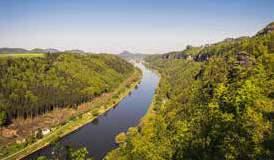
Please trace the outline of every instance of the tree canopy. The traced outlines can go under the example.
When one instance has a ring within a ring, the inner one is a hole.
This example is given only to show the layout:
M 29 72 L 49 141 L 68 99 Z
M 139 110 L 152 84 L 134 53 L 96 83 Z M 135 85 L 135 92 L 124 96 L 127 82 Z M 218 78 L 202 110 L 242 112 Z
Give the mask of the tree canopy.
M 56 53 L 52 53 L 42 57 L 20 57 L 16 58 L 10 57 L 0 57 L 0 100 L 1 126 L 3 123 L 2 115 L 6 115 L 10 119 L 21 117 L 32 117 L 49 111 L 56 107 L 74 107 L 81 103 L 88 101 L 104 93 L 112 91 L 116 87 L 133 72 L 134 66 L 116 56 L 104 54 L 97 55 L 91 54 Z

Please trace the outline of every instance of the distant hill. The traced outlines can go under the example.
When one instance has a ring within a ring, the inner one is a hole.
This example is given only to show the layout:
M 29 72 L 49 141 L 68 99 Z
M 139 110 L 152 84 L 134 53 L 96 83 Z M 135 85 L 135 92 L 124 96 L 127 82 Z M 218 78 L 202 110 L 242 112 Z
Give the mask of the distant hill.
M 13 54 L 17 53 L 15 54 L 22 53 L 55 53 L 64 52 L 75 53 L 82 54 L 80 53 L 85 53 L 85 51 L 77 49 L 76 49 L 61 51 L 57 49 L 51 48 L 44 49 L 40 48 L 36 48 L 29 50 L 21 48 L 0 48 L 0 54 Z
M 56 49 L 50 48 L 46 49 L 36 48 L 34 49 L 32 49 L 31 52 L 35 52 L 44 53 L 55 53 L 62 52 Z
M 21 48 L 0 48 L 0 54 L 14 54 L 23 53 L 21 54 L 26 53 L 55 53 L 62 52 L 56 49 L 51 48 L 45 49 L 37 48 L 30 50 L 25 49 Z
M 63 52 L 76 53 L 80 53 L 78 54 L 85 53 L 85 51 L 77 49 L 72 49 L 74 50 L 66 50 Z
M 146 55 L 147 54 L 136 53 L 132 53 L 128 51 L 127 52 L 126 50 L 122 52 L 118 55 L 121 57 L 128 60 L 132 59 L 137 60 L 142 60 Z
M 121 51 L 120 55 L 123 56 L 131 55 L 134 54 L 126 50 L 122 52 Z
M 62 52 L 56 49 L 50 48 L 43 50 L 47 53 L 55 53 Z
M 32 49 L 31 52 L 32 52 L 41 53 L 39 52 L 44 53 L 45 52 L 44 49 L 38 48 L 34 48 L 36 49 Z
M 0 48 L 0 54 L 4 54 L 17 53 L 25 53 L 30 52 L 28 50 L 20 48 Z

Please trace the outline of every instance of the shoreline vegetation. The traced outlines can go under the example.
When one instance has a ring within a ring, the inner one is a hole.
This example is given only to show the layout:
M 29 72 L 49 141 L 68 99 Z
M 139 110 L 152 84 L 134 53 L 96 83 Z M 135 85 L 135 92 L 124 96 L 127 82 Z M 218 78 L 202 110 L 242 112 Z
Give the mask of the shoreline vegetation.
M 98 117 L 102 115 L 114 107 L 125 97 L 129 94 L 131 90 L 135 88 L 138 83 L 140 82 L 142 74 L 140 69 L 135 68 L 131 76 L 124 81 L 120 86 L 111 93 L 107 95 L 103 95 L 95 99 L 90 102 L 87 102 L 91 109 L 79 115 L 70 118 L 65 124 L 61 125 L 60 124 L 56 127 L 47 135 L 35 142 L 16 152 L 5 157 L 0 157 L 0 159 L 5 160 L 21 159 L 48 145 L 57 141 L 61 138 L 73 132 L 96 119 Z

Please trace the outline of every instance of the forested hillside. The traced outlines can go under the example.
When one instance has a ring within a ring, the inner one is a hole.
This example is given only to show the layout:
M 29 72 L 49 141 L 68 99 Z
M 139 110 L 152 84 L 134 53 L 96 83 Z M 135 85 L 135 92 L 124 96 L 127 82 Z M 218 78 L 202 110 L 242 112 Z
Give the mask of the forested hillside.
M 79 104 L 90 100 L 104 93 L 112 91 L 116 87 L 130 75 L 134 70 L 134 66 L 123 60 L 115 56 L 102 54 L 100 55 L 92 55 L 86 54 L 84 55 L 68 53 L 58 53 L 53 54 L 47 54 L 41 57 L 20 57 L 16 58 L 10 57 L 0 57 L 0 114 L 0 124 L 3 125 L 10 122 L 13 118 L 22 117 L 26 118 L 35 116 L 52 110 L 57 107 L 75 107 Z
M 226 40 L 215 44 L 194 48 L 189 46 L 185 51 L 160 55 L 151 56 L 146 58 L 149 66 L 157 70 L 161 75 L 161 80 L 151 109 L 145 117 L 139 127 L 129 129 L 118 148 L 107 155 L 106 160 L 112 160 L 116 159 L 123 160 L 167 160 L 198 159 L 202 160 L 239 159 L 239 160 L 262 159 L 267 160 L 274 159 L 274 134 L 273 130 L 274 112 L 273 102 L 274 94 L 274 35 L 273 30 L 274 22 L 252 37 L 246 37 Z

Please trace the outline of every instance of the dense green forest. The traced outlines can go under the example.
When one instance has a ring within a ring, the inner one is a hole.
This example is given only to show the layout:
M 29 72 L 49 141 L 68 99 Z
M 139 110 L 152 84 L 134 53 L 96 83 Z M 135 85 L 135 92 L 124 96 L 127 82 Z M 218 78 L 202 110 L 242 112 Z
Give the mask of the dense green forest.
M 75 107 L 79 104 L 90 100 L 100 95 L 111 91 L 133 73 L 134 67 L 129 63 L 116 56 L 104 54 L 97 55 L 91 54 L 56 53 L 46 54 L 44 55 L 46 56 L 36 57 L 27 56 L 14 58 L 15 57 L 0 57 L 0 124 L 3 125 L 10 122 L 13 118 L 22 117 L 26 118 L 35 116 L 46 112 L 52 110 L 56 107 Z
M 194 159 L 201 160 L 240 159 L 238 160 L 262 159 L 267 160 L 274 159 L 274 134 L 273 130 L 274 112 L 273 102 L 274 98 L 274 34 L 273 30 L 274 22 L 253 37 L 243 37 L 235 39 L 227 39 L 221 42 L 209 45 L 198 47 L 193 47 L 189 46 L 183 51 L 151 56 L 146 58 L 149 66 L 157 70 L 161 75 L 161 80 L 151 109 L 142 121 L 139 127 L 135 128 L 130 128 L 117 149 L 110 152 L 106 158 L 108 160 L 171 160 Z

